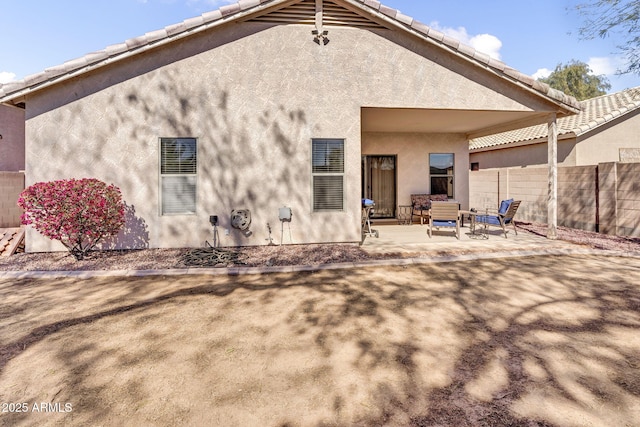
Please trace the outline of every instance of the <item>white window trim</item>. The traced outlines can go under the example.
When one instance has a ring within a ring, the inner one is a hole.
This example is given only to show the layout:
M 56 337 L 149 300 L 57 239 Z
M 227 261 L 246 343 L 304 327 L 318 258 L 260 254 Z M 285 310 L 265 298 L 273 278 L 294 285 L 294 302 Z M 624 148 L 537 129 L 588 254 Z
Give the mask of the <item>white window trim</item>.
M 334 213 L 342 213 L 346 211 L 346 200 L 347 196 L 346 191 L 346 151 L 347 143 L 346 138 L 339 138 L 317 137 L 311 139 L 310 147 L 311 151 L 310 169 L 311 173 L 311 211 L 313 214 Z M 327 173 L 317 172 L 313 172 L 313 151 L 314 141 L 342 141 L 342 154 L 343 170 L 341 173 L 331 172 Z M 315 209 L 315 196 L 314 185 L 316 176 L 340 176 L 342 179 L 342 209 Z
M 444 177 L 451 178 L 453 183 L 452 184 L 452 195 L 448 197 L 452 198 L 450 199 L 455 199 L 455 195 L 456 191 L 455 192 L 456 180 L 455 176 L 456 166 L 456 157 L 455 153 L 449 152 L 433 152 L 429 153 L 429 157 L 428 161 L 429 163 L 428 167 L 429 173 L 429 181 L 430 193 L 434 195 L 433 190 L 431 187 L 431 183 L 432 177 Z M 451 155 L 453 158 L 453 174 L 446 173 L 448 174 L 435 175 L 431 173 L 431 155 Z
M 158 142 L 158 191 L 159 199 L 158 210 L 160 216 L 193 216 L 197 215 L 198 197 L 198 173 L 199 163 L 198 158 L 199 152 L 198 148 L 199 144 L 199 139 L 196 137 L 159 137 Z M 192 174 L 188 174 L 184 173 L 180 174 L 162 174 L 162 141 L 167 139 L 190 139 L 195 140 L 196 162 L 196 173 Z M 195 186 L 194 193 L 194 208 L 193 212 L 177 212 L 163 213 L 163 177 L 193 177 Z

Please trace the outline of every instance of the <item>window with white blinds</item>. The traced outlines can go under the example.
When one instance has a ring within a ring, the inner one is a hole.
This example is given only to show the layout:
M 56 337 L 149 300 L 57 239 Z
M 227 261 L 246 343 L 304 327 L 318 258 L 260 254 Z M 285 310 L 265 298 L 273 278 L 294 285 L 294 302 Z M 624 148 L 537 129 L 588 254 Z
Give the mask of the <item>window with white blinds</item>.
M 316 212 L 329 211 L 342 211 L 344 207 L 344 139 L 312 139 L 312 168 L 313 190 L 313 210 Z
M 161 215 L 190 214 L 196 214 L 197 156 L 197 142 L 195 138 L 160 138 L 160 145 Z

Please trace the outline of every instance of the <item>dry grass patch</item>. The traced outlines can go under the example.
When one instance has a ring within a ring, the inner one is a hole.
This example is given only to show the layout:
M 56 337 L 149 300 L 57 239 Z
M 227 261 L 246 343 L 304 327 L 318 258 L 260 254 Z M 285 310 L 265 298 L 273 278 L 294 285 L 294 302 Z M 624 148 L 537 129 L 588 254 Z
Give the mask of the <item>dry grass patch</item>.
M 155 425 L 326 426 L 330 425 L 583 426 L 637 425 L 640 409 L 640 260 L 631 258 L 544 256 L 418 266 L 334 270 L 315 273 L 219 277 L 199 276 L 34 280 L 0 279 L 0 402 L 48 402 L 72 405 L 72 412 L 34 413 L 0 413 L 0 425 Z

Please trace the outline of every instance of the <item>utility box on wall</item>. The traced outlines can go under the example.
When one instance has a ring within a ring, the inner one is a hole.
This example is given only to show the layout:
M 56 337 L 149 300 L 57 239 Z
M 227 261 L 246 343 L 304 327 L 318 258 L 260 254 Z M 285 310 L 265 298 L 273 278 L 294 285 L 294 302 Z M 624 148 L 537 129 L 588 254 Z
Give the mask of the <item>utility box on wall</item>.
M 279 208 L 279 220 L 285 222 L 290 222 L 292 218 L 292 212 L 291 208 L 287 207 L 281 207 L 283 208 Z

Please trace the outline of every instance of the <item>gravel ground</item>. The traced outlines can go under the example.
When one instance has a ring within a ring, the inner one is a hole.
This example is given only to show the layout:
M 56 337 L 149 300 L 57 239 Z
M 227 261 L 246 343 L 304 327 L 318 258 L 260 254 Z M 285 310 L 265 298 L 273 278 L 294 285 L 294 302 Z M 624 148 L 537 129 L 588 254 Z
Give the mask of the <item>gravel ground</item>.
M 425 252 L 410 254 L 370 254 L 356 244 L 320 244 L 310 245 L 265 246 L 219 249 L 207 251 L 203 248 L 195 249 L 154 249 L 93 252 L 84 261 L 77 261 L 67 252 L 18 254 L 10 257 L 0 258 L 0 271 L 12 271 L 115 270 L 135 270 L 184 268 L 196 266 L 228 267 L 239 266 L 255 267 L 262 266 L 311 265 L 362 261 L 376 259 L 415 256 L 444 256 L 441 251 L 436 254 Z M 597 249 L 610 250 L 624 253 L 640 255 L 640 238 L 610 236 L 586 231 L 559 227 L 558 232 L 559 239 Z M 517 227 L 535 234 L 546 235 L 546 225 L 540 224 L 519 222 Z
M 558 239 L 582 245 L 596 249 L 610 250 L 633 254 L 640 254 L 640 238 L 634 237 L 630 237 L 614 236 L 563 227 L 558 227 Z M 542 224 L 518 222 L 518 227 L 535 234 L 546 236 L 547 230 L 546 225 Z

